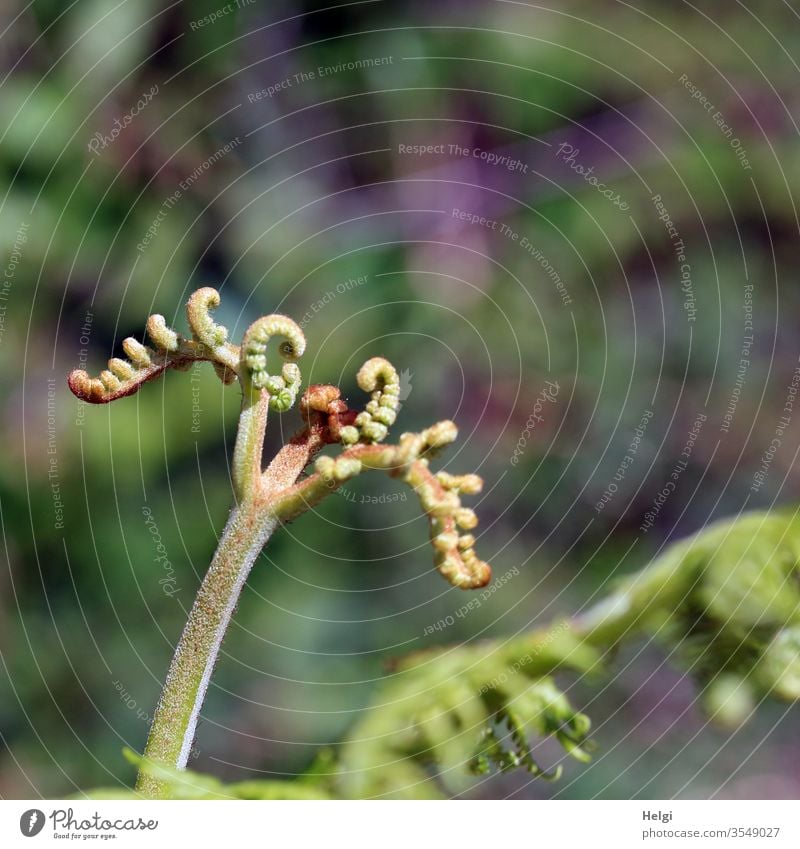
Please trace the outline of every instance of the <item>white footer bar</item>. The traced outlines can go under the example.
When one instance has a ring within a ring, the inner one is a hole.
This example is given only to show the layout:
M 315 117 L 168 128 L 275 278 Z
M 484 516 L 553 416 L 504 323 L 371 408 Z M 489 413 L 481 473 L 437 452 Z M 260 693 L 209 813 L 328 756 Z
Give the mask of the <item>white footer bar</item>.
M 660 802 L 622 801 L 488 801 L 410 802 L 368 801 L 336 802 L 298 801 L 287 802 L 225 801 L 210 802 L 34 801 L 0 801 L 0 847 L 66 844 L 160 847 L 208 846 L 229 849 L 252 847 L 321 847 L 328 849 L 424 849 L 456 845 L 459 849 L 521 849 L 552 846 L 561 849 L 583 846 L 621 848 L 637 846 L 733 847 L 800 847 L 800 801 L 682 801 Z

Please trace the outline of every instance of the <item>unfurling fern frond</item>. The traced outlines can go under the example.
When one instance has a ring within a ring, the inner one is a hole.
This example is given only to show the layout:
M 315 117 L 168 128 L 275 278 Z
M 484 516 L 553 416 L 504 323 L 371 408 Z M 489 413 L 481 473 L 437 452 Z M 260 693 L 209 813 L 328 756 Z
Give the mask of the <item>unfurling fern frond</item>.
M 551 678 L 545 677 L 529 683 L 523 680 L 508 688 L 495 713 L 496 727 L 485 728 L 479 749 L 471 766 L 477 774 L 487 774 L 493 766 L 503 771 L 522 768 L 535 776 L 557 781 L 563 771 L 560 763 L 553 772 L 547 772 L 537 763 L 530 750 L 528 739 L 532 733 L 544 737 L 553 735 L 569 755 L 583 762 L 590 760 L 587 738 L 591 725 L 589 717 L 573 710 L 565 694 L 558 689 Z
M 457 794 L 468 787 L 468 768 L 483 771 L 521 768 L 541 777 L 557 778 L 560 767 L 548 773 L 531 754 L 530 739 L 553 734 L 572 757 L 586 761 L 589 719 L 572 708 L 551 677 L 554 672 L 569 670 L 588 676 L 602 672 L 605 659 L 622 642 L 652 637 L 696 680 L 702 705 L 712 720 L 734 726 L 744 722 L 766 696 L 788 701 L 800 701 L 800 519 L 795 512 L 752 513 L 715 524 L 688 539 L 672 545 L 649 566 L 616 582 L 613 592 L 583 615 L 505 642 L 493 641 L 415 655 L 382 687 L 370 709 L 342 747 L 338 788 L 344 796 L 429 797 L 436 788 Z
M 300 371 L 295 362 L 304 353 L 306 343 L 304 335 L 296 323 L 285 316 L 273 314 L 259 319 L 252 324 L 245 333 L 242 345 L 242 374 L 247 376 L 256 390 L 266 389 L 270 396 L 270 407 L 281 412 L 288 410 L 294 404 L 300 385 Z M 279 353 L 285 361 L 280 375 L 270 375 L 267 369 L 267 359 L 266 354 L 270 339 L 274 336 L 282 336 L 284 340 L 279 347 Z
M 556 667 L 584 672 L 597 667 L 598 659 L 593 651 L 576 643 L 564 622 L 548 632 L 508 644 L 494 642 L 416 655 L 409 659 L 383 688 L 365 716 L 342 746 L 336 788 L 346 798 L 384 797 L 399 798 L 423 798 L 466 791 L 476 779 L 495 768 L 504 771 L 520 767 L 541 778 L 557 779 L 562 771 L 559 763 L 552 772 L 542 767 L 532 753 L 531 747 L 539 738 L 554 737 L 568 755 L 583 761 L 588 760 L 590 720 L 576 711 L 545 670 Z
M 299 402 L 304 428 L 283 446 L 264 470 L 262 456 L 268 411 L 289 409 L 299 394 L 300 374 L 296 361 L 306 349 L 300 326 L 285 316 L 269 315 L 251 324 L 240 348 L 228 341 L 228 332 L 210 316 L 219 303 L 219 294 L 209 287 L 194 292 L 186 308 L 192 339 L 184 339 L 155 314 L 147 322 L 152 348 L 128 338 L 122 345 L 129 360 L 113 359 L 98 379 L 73 371 L 68 383 L 82 399 L 100 404 L 128 395 L 168 368 L 184 368 L 196 360 L 210 360 L 225 383 L 238 378 L 242 389 L 242 405 L 232 467 L 236 501 L 173 658 L 140 769 L 137 791 L 148 796 L 273 794 L 270 798 L 331 792 L 344 797 L 409 797 L 461 792 L 469 786 L 470 773 L 523 768 L 540 777 L 557 778 L 561 766 L 546 770 L 531 749 L 537 737 L 553 737 L 571 757 L 586 761 L 589 719 L 574 709 L 553 678 L 565 669 L 583 675 L 599 671 L 606 655 L 622 641 L 644 636 L 659 640 L 700 685 L 708 711 L 731 724 L 745 720 L 760 696 L 800 699 L 800 520 L 795 513 L 752 514 L 713 526 L 669 548 L 648 567 L 619 581 L 602 603 L 572 620 L 501 643 L 485 643 L 419 654 L 405 661 L 382 687 L 372 707 L 341 748 L 339 762 L 329 781 L 292 784 L 247 782 L 226 787 L 211 779 L 184 772 L 209 679 L 242 587 L 262 547 L 276 528 L 308 511 L 346 481 L 368 470 L 382 471 L 413 488 L 428 519 L 436 569 L 454 586 L 468 590 L 488 584 L 492 569 L 474 553 L 476 515 L 460 498 L 481 491 L 480 477 L 431 471 L 430 462 L 458 436 L 455 424 L 445 419 L 418 433 L 403 433 L 395 445 L 384 442 L 399 410 L 400 380 L 394 367 L 381 357 L 369 359 L 358 373 L 358 385 L 372 396 L 363 411 L 349 410 L 337 387 L 318 384 L 308 388 Z M 274 336 L 280 336 L 281 374 L 272 374 L 267 361 L 267 347 Z M 325 446 L 339 446 L 339 456 L 319 456 Z
M 653 566 L 684 575 L 683 589 L 672 605 L 653 610 L 646 620 L 646 631 L 670 650 L 675 658 L 698 682 L 707 711 L 718 721 L 734 726 L 746 720 L 762 697 L 769 696 L 791 701 L 800 699 L 800 519 L 795 511 L 781 510 L 765 513 L 749 513 L 736 519 L 718 522 L 691 538 L 671 547 Z
M 445 473 L 433 474 L 429 467 L 430 460 L 456 439 L 458 431 L 453 421 L 444 420 L 419 433 L 404 433 L 396 445 L 382 445 L 369 442 L 352 445 L 335 458 L 324 456 L 318 458 L 315 464 L 316 473 L 285 492 L 279 503 L 282 514 L 289 518 L 315 504 L 329 493 L 365 470 L 381 470 L 409 485 L 416 493 L 429 520 L 430 534 L 436 568 L 452 585 L 464 589 L 484 587 L 491 578 L 491 566 L 477 557 L 474 549 L 475 537 L 459 530 L 473 530 L 477 524 L 477 514 L 461 505 L 460 493 L 475 494 L 482 488 L 482 480 L 475 474 L 456 476 Z M 309 409 L 311 400 L 301 401 L 301 408 Z M 348 428 L 337 424 L 336 433 L 340 434 Z
M 289 317 L 273 314 L 258 319 L 246 330 L 240 347 L 230 343 L 227 328 L 215 322 L 211 314 L 220 304 L 219 292 L 211 288 L 196 290 L 187 303 L 187 319 L 193 338 L 186 339 L 167 326 L 163 316 L 153 314 L 146 324 L 153 349 L 129 338 L 122 345 L 130 361 L 114 359 L 98 379 L 78 370 L 69 375 L 69 386 L 79 398 L 102 404 L 135 393 L 142 384 L 171 368 L 185 369 L 194 361 L 209 360 L 225 384 L 238 379 L 242 392 L 242 404 L 231 466 L 235 503 L 208 572 L 204 578 L 174 656 L 154 718 L 136 788 L 145 795 L 161 797 L 177 793 L 172 771 L 185 768 L 211 673 L 242 588 L 257 557 L 272 533 L 283 523 L 293 520 L 334 491 L 340 484 L 365 470 L 381 470 L 408 483 L 417 493 L 429 521 L 436 567 L 452 585 L 467 589 L 485 585 L 492 575 L 489 565 L 476 557 L 473 534 L 459 532 L 472 530 L 478 521 L 473 511 L 461 506 L 460 493 L 478 493 L 482 484 L 476 475 L 433 474 L 429 468 L 430 458 L 456 438 L 455 424 L 442 420 L 418 434 L 403 434 L 396 445 L 382 444 L 399 410 L 400 381 L 395 368 L 380 356 L 368 360 L 357 374 L 358 384 L 372 395 L 364 411 L 350 411 L 336 386 L 314 384 L 302 395 L 300 409 L 304 426 L 263 469 L 263 451 L 268 411 L 285 412 L 299 396 L 301 376 L 297 362 L 307 345 L 302 329 Z M 284 362 L 278 374 L 268 364 L 268 349 L 273 336 L 282 338 L 277 350 Z M 319 456 L 312 475 L 303 476 L 323 448 L 333 445 L 344 447 L 338 457 Z
M 395 422 L 399 407 L 400 379 L 396 369 L 385 358 L 375 357 L 364 363 L 357 375 L 357 383 L 362 390 L 371 394 L 371 398 L 365 408 L 355 419 L 354 425 L 343 429 L 341 439 L 344 444 L 354 444 L 360 439 L 365 442 L 381 442 L 387 437 L 389 427 Z

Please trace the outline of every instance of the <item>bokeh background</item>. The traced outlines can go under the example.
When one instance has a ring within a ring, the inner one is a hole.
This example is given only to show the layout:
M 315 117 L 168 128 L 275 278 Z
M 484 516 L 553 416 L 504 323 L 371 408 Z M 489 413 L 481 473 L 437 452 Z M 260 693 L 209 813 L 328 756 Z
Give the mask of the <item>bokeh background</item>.
M 351 728 L 395 656 L 429 645 L 515 634 L 590 603 L 612 578 L 645 564 L 665 543 L 746 508 L 797 501 L 800 412 L 779 424 L 798 362 L 797 209 L 800 17 L 790 2 L 467 1 L 346 3 L 113 0 L 17 3 L 0 3 L 0 373 L 2 545 L 0 549 L 0 796 L 61 796 L 134 779 L 122 745 L 141 750 L 169 657 L 231 501 L 227 466 L 239 399 L 206 368 L 173 375 L 109 407 L 83 407 L 66 390 L 67 371 L 84 365 L 96 373 L 153 311 L 182 327 L 187 293 L 203 284 L 221 289 L 220 319 L 236 338 L 257 315 L 280 310 L 302 321 L 308 340 L 304 379 L 338 383 L 355 400 L 354 373 L 365 358 L 382 353 L 405 372 L 401 431 L 452 417 L 463 435 L 445 467 L 484 475 L 480 550 L 499 575 L 519 570 L 469 616 L 453 616 L 467 598 L 432 572 L 424 522 L 414 501 L 387 479 L 367 476 L 275 536 L 248 582 L 209 695 L 191 766 L 228 779 L 296 774 Z M 593 717 L 598 748 L 590 766 L 571 763 L 557 785 L 513 774 L 481 781 L 468 794 L 476 798 L 795 798 L 800 795 L 798 711 L 771 703 L 738 732 L 714 729 L 698 710 L 694 686 L 653 646 L 624 650 L 610 683 L 564 682 L 574 703 Z M 272 419 L 267 443 L 275 447 L 298 423 L 297 411 Z M 656 501 L 689 444 L 674 490 Z M 559 393 L 530 419 L 549 380 Z

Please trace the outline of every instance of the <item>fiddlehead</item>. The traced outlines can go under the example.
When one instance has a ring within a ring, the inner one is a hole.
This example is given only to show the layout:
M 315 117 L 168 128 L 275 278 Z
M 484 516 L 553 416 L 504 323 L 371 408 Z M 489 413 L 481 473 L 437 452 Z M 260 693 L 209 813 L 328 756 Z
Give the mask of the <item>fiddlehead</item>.
M 354 444 L 337 457 L 322 456 L 315 461 L 315 474 L 283 492 L 273 505 L 282 521 L 288 521 L 313 506 L 346 481 L 369 469 L 384 471 L 407 484 L 417 493 L 422 507 L 428 517 L 435 564 L 440 573 L 454 586 L 464 589 L 474 589 L 486 585 L 491 578 L 491 566 L 476 556 L 474 534 L 460 532 L 473 530 L 477 524 L 477 515 L 470 509 L 462 506 L 460 494 L 476 494 L 482 487 L 482 480 L 476 475 L 453 476 L 447 473 L 433 474 L 429 467 L 430 459 L 456 439 L 458 430 L 453 422 L 445 420 L 419 433 L 402 434 L 398 445 Z M 328 406 L 339 433 L 348 429 L 339 425 L 339 418 L 347 413 L 338 406 L 338 399 L 320 393 L 317 406 Z M 312 400 L 304 400 L 304 406 L 307 410 Z
M 245 333 L 241 349 L 241 362 L 242 370 L 253 387 L 258 390 L 266 390 L 269 395 L 269 405 L 271 409 L 281 412 L 289 409 L 294 403 L 301 384 L 300 370 L 294 361 L 301 357 L 305 350 L 306 342 L 303 332 L 293 320 L 283 315 L 273 314 L 259 319 L 252 324 Z M 270 339 L 274 336 L 281 336 L 284 340 L 278 348 L 281 357 L 285 360 L 280 375 L 271 375 L 268 370 L 267 359 L 267 350 Z
M 411 464 L 403 478 L 417 493 L 422 507 L 429 519 L 431 541 L 434 551 L 435 564 L 440 573 L 454 586 L 466 588 L 483 587 L 491 578 L 491 567 L 479 559 L 474 550 L 475 538 L 471 531 L 478 525 L 478 519 L 474 511 L 461 505 L 459 493 L 474 494 L 482 490 L 482 481 L 476 474 L 456 477 L 443 473 L 433 476 L 425 460 L 418 460 Z
M 382 442 L 386 437 L 390 426 L 395 422 L 399 405 L 400 380 L 397 372 L 389 361 L 381 357 L 375 357 L 364 363 L 357 375 L 357 383 L 363 391 L 371 393 L 371 399 L 366 406 L 365 410 L 358 414 L 353 425 L 343 428 L 341 432 L 341 441 L 347 445 L 354 444 L 360 440 L 366 442 Z
M 181 339 L 180 335 L 175 331 L 167 326 L 165 318 L 159 314 L 153 314 L 147 319 L 146 328 L 149 335 L 159 348 L 166 352 L 175 353 L 179 350 Z
M 205 287 L 193 292 L 187 304 L 187 320 L 192 332 L 193 339 L 213 355 L 212 360 L 217 374 L 224 383 L 231 383 L 236 378 L 239 356 L 238 346 L 227 344 L 228 334 L 227 328 L 216 323 L 210 313 L 220 305 L 220 296 L 216 289 Z
M 434 476 L 429 467 L 429 459 L 457 438 L 458 430 L 453 422 L 446 420 L 436 424 L 419 434 L 402 434 L 397 451 L 397 465 L 390 470 L 390 474 L 401 479 L 413 489 L 418 497 L 422 508 L 428 517 L 435 564 L 441 575 L 454 586 L 466 589 L 483 587 L 490 581 L 492 572 L 489 564 L 479 559 L 474 550 L 475 538 L 471 531 L 477 527 L 478 520 L 474 511 L 461 505 L 460 493 L 471 495 L 481 492 L 483 483 L 480 477 L 473 474 L 457 476 L 442 472 Z
M 129 361 L 113 358 L 108 361 L 108 368 L 100 373 L 99 377 L 93 379 L 86 371 L 77 369 L 71 372 L 68 379 L 69 387 L 76 396 L 87 402 L 101 404 L 134 394 L 142 384 L 157 377 L 169 368 L 182 368 L 189 364 L 194 358 L 189 351 L 183 348 L 181 336 L 167 327 L 162 315 L 152 315 L 148 321 L 147 329 L 155 348 L 143 345 L 130 336 L 122 344 Z
M 211 316 L 211 311 L 220 305 L 220 295 L 214 288 L 204 287 L 194 292 L 191 296 L 187 305 L 187 319 L 193 335 L 194 339 L 212 350 L 222 346 L 227 341 L 228 331 L 224 326 L 216 324 Z

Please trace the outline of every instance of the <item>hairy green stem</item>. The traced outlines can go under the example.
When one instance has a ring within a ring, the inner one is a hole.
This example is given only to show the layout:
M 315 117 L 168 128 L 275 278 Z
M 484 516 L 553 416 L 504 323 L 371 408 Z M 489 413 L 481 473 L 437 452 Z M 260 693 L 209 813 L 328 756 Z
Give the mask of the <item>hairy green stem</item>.
M 248 501 L 232 511 L 209 569 L 203 581 L 174 654 L 154 717 L 144 754 L 148 759 L 181 769 L 185 767 L 192 747 L 199 714 L 224 637 L 244 584 L 255 560 L 277 525 L 279 520 L 269 511 L 260 510 L 256 502 Z M 137 780 L 136 790 L 151 798 L 164 798 L 168 795 L 167 786 L 141 771 Z
M 154 717 L 144 754 L 147 760 L 180 769 L 185 768 L 193 743 L 199 715 L 222 643 L 243 587 L 257 557 L 278 525 L 288 517 L 275 498 L 281 489 L 292 485 L 322 443 L 317 431 L 304 431 L 282 449 L 265 472 L 261 471 L 263 444 L 268 410 L 269 394 L 248 385 L 244 395 L 235 448 L 232 476 L 237 503 L 231 513 L 208 571 L 202 582 L 174 654 Z M 142 769 L 137 779 L 136 790 L 151 798 L 166 798 L 169 794 L 169 787 Z
M 602 661 L 601 655 L 611 651 L 622 642 L 636 637 L 654 618 L 676 608 L 690 591 L 697 576 L 684 559 L 686 545 L 674 547 L 647 567 L 623 579 L 614 590 L 581 615 L 554 623 L 510 642 L 502 650 L 509 663 L 524 661 L 519 669 L 531 677 L 549 674 L 561 668 L 585 669 Z

